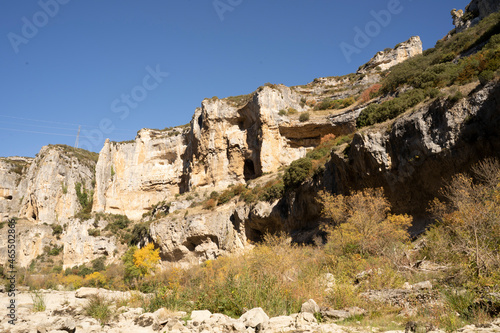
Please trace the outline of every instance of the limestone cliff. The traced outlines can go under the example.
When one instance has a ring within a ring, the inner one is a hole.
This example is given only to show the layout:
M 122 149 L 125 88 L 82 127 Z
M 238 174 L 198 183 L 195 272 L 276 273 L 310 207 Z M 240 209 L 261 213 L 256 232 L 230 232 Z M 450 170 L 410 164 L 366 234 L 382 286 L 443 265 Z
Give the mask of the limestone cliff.
M 189 127 L 177 128 L 166 130 L 141 130 L 134 142 L 122 143 L 106 142 L 100 154 L 96 169 L 96 186 L 93 211 L 124 214 L 133 219 L 138 219 L 156 203 L 171 198 L 176 194 L 199 188 L 223 189 L 231 184 L 242 183 L 266 173 L 273 172 L 306 154 L 307 149 L 317 145 L 321 137 L 329 133 L 344 134 L 354 129 L 321 117 L 314 117 L 308 122 L 298 122 L 298 116 L 288 116 L 280 114 L 280 110 L 296 109 L 300 114 L 310 108 L 301 101 L 302 95 L 283 85 L 268 85 L 260 88 L 252 94 L 224 99 L 205 99 L 195 113 Z
M 378 52 L 370 61 L 362 66 L 358 69 L 358 73 L 364 74 L 370 72 L 387 70 L 393 66 L 402 62 L 417 55 L 422 54 L 422 42 L 418 36 L 413 36 L 408 40 L 395 46 L 393 49 L 387 49 L 383 51 Z
M 12 157 L 0 159 L 0 221 L 6 220 L 10 217 L 17 215 L 20 209 L 20 205 L 26 189 L 26 178 L 23 176 L 29 168 L 30 165 L 33 159 L 20 157 Z
M 120 214 L 124 214 L 133 219 L 140 219 L 143 213 L 153 205 L 180 191 L 183 187 L 183 172 L 185 168 L 186 132 L 181 129 L 175 129 L 168 131 L 164 131 L 144 129 L 139 132 L 134 142 L 118 143 L 106 141 L 100 153 L 96 168 L 96 184 L 93 211 Z
M 454 104 L 445 98 L 423 106 L 397 119 L 392 124 L 380 126 L 357 133 L 346 155 L 333 153 L 331 162 L 327 171 L 335 175 L 335 189 L 340 192 L 367 187 L 383 187 L 397 212 L 411 213 L 417 216 L 426 215 L 427 203 L 439 194 L 439 190 L 451 176 L 459 172 L 468 171 L 471 165 L 486 157 L 500 157 L 500 83 L 492 82 L 486 86 L 478 86 L 467 96 Z
M 59 223 L 73 217 L 81 208 L 76 192 L 75 184 L 80 183 L 82 192 L 86 191 L 90 193 L 93 187 L 94 171 L 97 155 L 83 150 L 60 145 L 43 147 L 31 164 L 29 169 L 24 176 L 26 184 L 21 201 L 21 206 L 17 217 L 26 218 L 34 222 Z
M 466 7 L 466 12 L 468 12 L 472 14 L 472 16 L 476 17 L 476 16 L 480 18 L 481 19 L 495 12 L 500 10 L 500 3 L 496 0 L 472 0 L 470 4 Z

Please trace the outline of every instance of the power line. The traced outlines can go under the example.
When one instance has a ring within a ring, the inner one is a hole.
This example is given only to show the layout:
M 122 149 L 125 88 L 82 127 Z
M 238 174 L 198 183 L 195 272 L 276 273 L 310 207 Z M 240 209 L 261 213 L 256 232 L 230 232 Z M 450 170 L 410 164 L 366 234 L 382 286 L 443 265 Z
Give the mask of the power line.
M 57 133 L 45 132 L 35 131 L 16 129 L 8 128 L 4 128 L 0 127 L 0 130 L 14 131 L 19 132 L 31 133 L 38 134 L 53 135 L 58 136 L 75 137 L 75 135 L 73 134 L 67 134 Z M 90 138 L 87 136 L 83 136 L 81 137 Z
M 29 118 L 18 117 L 5 115 L 0 115 L 0 117 L 29 121 L 38 122 L 48 123 L 64 125 L 77 126 L 81 126 L 93 129 L 99 129 L 99 127 L 87 125 L 83 125 L 72 123 L 61 122 L 45 120 Z M 115 127 L 114 130 L 119 131 L 130 131 L 137 132 L 137 130 L 127 129 L 120 129 Z
M 49 126 L 33 124 L 21 123 L 12 122 L 0 121 L 1 124 L 6 124 L 22 126 L 27 126 L 43 128 L 57 129 L 74 131 L 76 129 L 73 127 L 74 128 L 62 127 Z

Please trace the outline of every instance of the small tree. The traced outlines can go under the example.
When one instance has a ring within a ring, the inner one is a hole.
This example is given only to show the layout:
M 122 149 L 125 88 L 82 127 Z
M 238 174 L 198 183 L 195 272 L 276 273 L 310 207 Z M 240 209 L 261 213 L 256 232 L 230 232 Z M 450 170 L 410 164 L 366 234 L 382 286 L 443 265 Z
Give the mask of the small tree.
M 301 184 L 310 174 L 312 169 L 312 161 L 308 158 L 302 158 L 292 162 L 285 172 L 283 178 L 285 187 L 291 189 L 289 188 L 294 188 Z
M 159 249 L 154 249 L 154 243 L 149 243 L 144 247 L 134 252 L 133 256 L 133 260 L 134 264 L 138 269 L 141 276 L 145 276 L 149 275 L 154 272 L 157 265 L 160 259 L 159 253 Z

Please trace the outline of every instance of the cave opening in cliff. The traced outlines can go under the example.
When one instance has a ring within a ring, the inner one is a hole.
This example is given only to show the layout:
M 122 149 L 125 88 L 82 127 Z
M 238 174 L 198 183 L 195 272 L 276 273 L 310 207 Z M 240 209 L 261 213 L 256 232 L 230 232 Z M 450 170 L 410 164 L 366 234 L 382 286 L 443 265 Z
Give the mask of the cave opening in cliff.
M 244 176 L 246 181 L 256 178 L 256 175 L 254 163 L 252 160 L 248 159 L 246 159 L 244 163 Z
M 200 115 L 197 120 L 199 128 L 201 129 L 203 126 L 203 117 L 204 116 Z

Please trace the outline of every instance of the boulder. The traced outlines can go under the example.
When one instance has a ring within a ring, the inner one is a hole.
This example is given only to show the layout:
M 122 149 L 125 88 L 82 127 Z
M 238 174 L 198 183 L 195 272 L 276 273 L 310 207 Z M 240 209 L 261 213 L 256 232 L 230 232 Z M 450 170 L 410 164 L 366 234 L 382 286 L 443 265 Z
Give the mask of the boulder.
M 262 308 L 258 307 L 250 310 L 246 312 L 241 316 L 239 320 L 247 327 L 255 328 L 260 324 L 264 324 L 268 322 L 269 321 L 269 317 L 264 311 Z
M 314 314 L 320 312 L 320 308 L 316 302 L 312 299 L 309 299 L 307 302 L 303 303 L 301 307 L 301 311 L 302 313 L 307 312 Z

